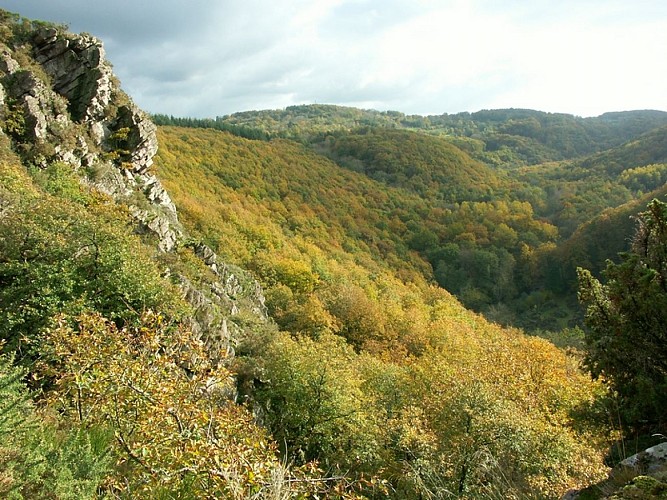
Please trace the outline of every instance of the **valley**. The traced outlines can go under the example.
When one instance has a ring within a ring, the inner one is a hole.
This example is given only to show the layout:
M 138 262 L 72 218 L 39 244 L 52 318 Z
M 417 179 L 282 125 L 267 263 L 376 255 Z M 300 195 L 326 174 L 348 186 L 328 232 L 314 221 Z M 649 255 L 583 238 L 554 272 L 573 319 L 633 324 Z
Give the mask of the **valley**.
M 648 481 L 659 495 L 664 483 L 664 467 L 648 478 L 640 468 L 609 475 L 619 461 L 658 442 L 666 432 L 666 371 L 667 113 L 649 110 L 609 113 L 591 119 L 515 108 L 426 117 L 327 105 L 305 105 L 205 119 L 145 114 L 122 89 L 98 38 L 70 33 L 66 27 L 0 12 L 0 495 L 9 498 L 475 498 L 545 499 L 579 490 L 580 498 L 633 498 L 634 487 Z

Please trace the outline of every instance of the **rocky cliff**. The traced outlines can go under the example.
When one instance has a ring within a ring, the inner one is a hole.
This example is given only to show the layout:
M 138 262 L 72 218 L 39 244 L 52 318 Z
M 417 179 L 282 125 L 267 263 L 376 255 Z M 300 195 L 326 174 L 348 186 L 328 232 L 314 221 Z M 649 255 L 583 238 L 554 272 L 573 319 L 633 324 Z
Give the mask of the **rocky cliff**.
M 201 334 L 213 349 L 229 352 L 241 331 L 233 317 L 241 312 L 252 315 L 257 321 L 267 321 L 262 292 L 256 282 L 239 269 L 221 263 L 211 249 L 202 243 L 190 241 L 179 222 L 177 209 L 151 168 L 158 146 L 155 126 L 122 90 L 105 55 L 102 43 L 91 35 L 76 35 L 56 26 L 33 23 L 30 29 L 17 30 L 0 45 L 0 111 L 4 133 L 9 136 L 15 149 L 29 168 L 43 169 L 55 163 L 65 164 L 79 175 L 82 182 L 110 196 L 118 203 L 126 205 L 136 221 L 136 230 L 155 244 L 159 252 L 170 253 L 187 244 L 209 269 L 210 278 L 203 280 L 196 276 L 174 275 L 173 279 L 180 284 L 184 296 L 195 308 L 191 327 Z

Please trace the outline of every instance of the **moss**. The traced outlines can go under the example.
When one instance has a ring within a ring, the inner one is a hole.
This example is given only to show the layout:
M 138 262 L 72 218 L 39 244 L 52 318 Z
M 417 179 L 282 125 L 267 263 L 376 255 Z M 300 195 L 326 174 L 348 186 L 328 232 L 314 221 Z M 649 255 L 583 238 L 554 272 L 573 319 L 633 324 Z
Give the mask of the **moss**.
M 630 499 L 634 500 L 663 499 L 667 499 L 667 483 L 661 481 L 653 477 L 647 476 L 636 476 L 629 484 L 625 486 L 616 494 L 610 497 L 613 500 L 621 500 Z

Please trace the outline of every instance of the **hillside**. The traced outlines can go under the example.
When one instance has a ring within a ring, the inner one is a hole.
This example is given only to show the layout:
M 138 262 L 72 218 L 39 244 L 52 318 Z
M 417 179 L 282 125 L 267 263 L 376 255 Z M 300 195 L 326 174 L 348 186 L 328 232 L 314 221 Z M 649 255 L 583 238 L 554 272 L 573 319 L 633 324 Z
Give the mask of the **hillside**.
M 0 495 L 12 498 L 557 498 L 570 488 L 583 488 L 606 478 L 605 454 L 621 430 L 608 418 L 619 414 L 606 384 L 582 371 L 582 352 L 559 349 L 548 341 L 490 321 L 512 322 L 521 306 L 535 312 L 549 285 L 548 261 L 559 251 L 572 260 L 602 225 L 589 220 L 597 206 L 615 206 L 616 197 L 589 203 L 599 186 L 612 186 L 622 198 L 635 199 L 662 179 L 661 154 L 623 157 L 636 143 L 659 151 L 661 112 L 640 112 L 585 119 L 520 110 L 421 118 L 324 106 L 287 109 L 307 116 L 285 134 L 285 113 L 250 113 L 237 123 L 190 121 L 190 127 L 155 126 L 122 90 L 98 39 L 69 33 L 66 28 L 0 11 L 0 433 Z M 591 177 L 558 177 L 558 169 L 589 170 L 595 180 L 590 197 L 584 190 Z M 535 119 L 548 131 L 563 126 L 569 131 L 552 136 L 522 129 Z M 492 150 L 487 146 L 499 133 L 523 140 Z M 594 164 L 617 158 L 624 168 L 598 172 Z M 609 214 L 611 221 L 640 208 L 643 199 Z M 576 136 L 579 126 L 589 134 L 573 148 L 557 149 Z M 576 187 L 580 199 L 562 197 L 562 182 Z M 252 120 L 274 120 L 262 129 Z M 470 131 L 447 135 L 446 128 Z
M 405 129 L 449 137 L 483 161 L 492 165 L 507 167 L 529 165 L 590 155 L 620 145 L 656 128 L 667 125 L 667 112 L 650 110 L 606 113 L 597 117 L 583 118 L 560 113 L 551 113 L 522 109 L 486 110 L 476 112 L 425 116 L 407 115 L 397 111 L 380 112 L 339 106 L 315 104 L 288 107 L 282 110 L 249 111 L 207 120 L 183 119 L 160 115 L 155 117 L 157 124 L 216 128 L 242 134 L 254 138 L 282 137 L 308 142 L 320 135 L 350 131 L 358 128 L 373 127 Z
M 558 229 L 536 217 L 529 203 L 513 198 L 521 192 L 518 188 L 504 198 L 501 193 L 509 193 L 509 182 L 446 142 L 408 132 L 381 132 L 350 136 L 350 140 L 362 139 L 375 148 L 358 149 L 383 156 L 386 165 L 397 165 L 391 174 L 367 173 L 340 166 L 306 147 L 289 141 L 252 141 L 213 131 L 161 128 L 163 146 L 158 156 L 161 175 L 174 196 L 183 196 L 180 202 L 183 212 L 192 218 L 208 243 L 221 253 L 254 270 L 253 257 L 235 249 L 247 238 L 265 252 L 274 252 L 278 240 L 286 234 L 303 239 L 327 252 L 359 250 L 376 265 L 389 266 L 407 279 L 436 280 L 468 304 L 479 309 L 517 296 L 526 267 L 531 265 L 531 252 L 540 252 L 556 240 Z M 217 242 L 212 229 L 223 226 L 244 234 L 223 243 Z M 400 165 L 414 165 L 412 177 L 403 176 Z M 476 179 L 485 178 L 486 184 L 471 182 L 467 175 L 479 169 Z M 487 199 L 496 188 L 500 196 L 492 201 L 473 201 L 477 198 Z M 212 200 L 216 208 L 201 209 L 204 200 Z M 457 194 L 464 199 L 471 194 L 472 201 L 452 202 Z M 203 194 L 198 185 L 208 186 Z M 431 149 L 421 147 L 427 140 Z M 230 213 L 230 206 L 240 207 Z
M 390 463 L 410 476 L 413 465 L 394 461 L 400 446 L 407 446 L 428 476 L 421 476 L 430 488 L 449 488 L 458 481 L 476 481 L 469 475 L 433 462 L 455 454 L 465 462 L 471 458 L 454 451 L 467 436 L 457 413 L 470 404 L 492 411 L 475 424 L 475 442 L 487 433 L 523 433 L 509 421 L 528 423 L 519 414 L 535 406 L 514 393 L 524 381 L 532 387 L 538 380 L 502 376 L 498 368 L 539 361 L 541 371 L 557 352 L 545 342 L 494 326 L 462 308 L 448 293 L 427 283 L 428 269 L 416 253 L 401 246 L 400 229 L 408 226 L 400 217 L 410 216 L 409 210 L 425 210 L 421 199 L 344 169 L 298 144 L 284 141 L 251 141 L 222 132 L 164 127 L 158 132 L 162 146 L 157 159 L 158 173 L 180 207 L 183 224 L 237 264 L 250 268 L 265 285 L 268 310 L 281 329 L 293 334 L 268 347 L 252 339 L 237 346 L 243 388 L 266 405 L 268 421 L 290 457 L 316 458 L 331 466 L 342 463 L 350 470 L 367 471 L 370 464 Z M 312 393 L 294 384 L 312 384 L 319 378 L 328 399 L 314 407 L 317 417 L 304 432 L 296 417 L 308 404 Z M 565 358 L 561 358 L 557 385 L 574 376 L 581 383 Z M 454 397 L 451 403 L 429 407 L 433 391 Z M 408 438 L 417 414 L 427 434 Z M 397 494 L 411 496 L 415 484 L 393 484 Z M 317 364 L 322 352 L 327 352 L 329 368 L 318 372 Z M 469 401 L 471 383 L 485 396 Z M 312 434 L 334 439 L 325 449 Z M 494 402 L 490 387 L 506 395 Z M 255 367 L 256 358 L 264 359 L 264 373 Z M 536 426 L 550 425 L 535 414 Z M 541 390 L 535 386 L 527 391 L 535 398 Z M 446 410 L 450 424 L 438 423 Z M 349 458 L 354 456 L 366 456 L 359 464 Z M 355 419 L 338 420 L 348 411 Z M 357 394 L 358 401 L 346 399 L 345 394 Z M 401 207 L 392 220 L 392 206 Z M 514 388 L 497 389 L 508 382 Z M 454 386 L 464 392 L 453 395 Z M 421 441 L 431 434 L 433 441 Z
M 416 252 L 432 268 L 424 274 L 455 294 L 466 305 L 498 321 L 538 330 L 574 326 L 580 311 L 570 292 L 575 285 L 573 260 L 556 258 L 552 248 L 571 237 L 575 231 L 608 209 L 627 204 L 661 187 L 667 180 L 667 170 L 663 161 L 665 112 L 649 111 L 610 113 L 588 119 L 526 110 L 495 110 L 439 117 L 409 117 L 393 112 L 384 113 L 333 106 L 315 105 L 291 107 L 281 111 L 248 112 L 212 120 L 162 119 L 166 123 L 182 123 L 192 127 L 216 128 L 243 127 L 242 131 L 231 129 L 231 133 L 268 140 L 272 135 L 291 137 L 345 168 L 383 185 L 373 188 L 380 193 L 387 187 L 415 195 L 400 219 L 408 228 L 373 234 Z M 617 247 L 594 252 L 600 259 L 591 263 L 593 268 L 602 269 L 605 259 L 614 257 Z M 567 262 L 567 270 L 561 271 L 555 263 Z M 538 303 L 541 314 L 530 313 Z
M 510 186 L 506 176 L 482 163 L 474 160 L 466 153 L 447 140 L 439 137 L 432 137 L 408 131 L 379 128 L 370 128 L 351 132 L 328 135 L 323 141 L 314 143 L 315 150 L 349 169 L 358 171 L 373 179 L 389 185 L 415 192 L 422 198 L 451 202 L 490 200 L 507 196 Z

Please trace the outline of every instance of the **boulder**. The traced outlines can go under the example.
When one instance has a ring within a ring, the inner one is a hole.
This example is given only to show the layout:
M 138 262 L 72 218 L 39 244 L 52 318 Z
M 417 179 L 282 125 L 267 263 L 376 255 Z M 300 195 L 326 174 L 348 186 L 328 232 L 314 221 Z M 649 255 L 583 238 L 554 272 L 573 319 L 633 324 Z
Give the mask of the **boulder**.
M 663 470 L 667 467 L 667 442 L 663 442 L 647 449 L 623 460 L 620 464 L 623 467 L 636 469 L 639 472 L 643 474 L 651 474 Z

